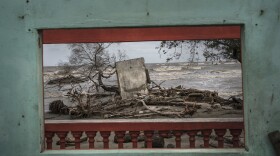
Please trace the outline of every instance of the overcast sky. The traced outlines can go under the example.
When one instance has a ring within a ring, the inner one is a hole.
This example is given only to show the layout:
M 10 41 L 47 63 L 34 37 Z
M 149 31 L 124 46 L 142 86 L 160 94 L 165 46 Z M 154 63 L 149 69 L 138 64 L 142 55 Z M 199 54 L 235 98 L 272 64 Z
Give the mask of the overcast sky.
M 167 59 L 168 55 L 161 54 L 161 56 L 158 52 L 158 49 L 155 48 L 160 45 L 160 41 L 151 41 L 149 42 L 124 42 L 117 44 L 112 44 L 107 50 L 111 53 L 117 53 L 119 49 L 120 50 L 125 52 L 129 59 L 144 57 L 145 61 L 145 63 L 162 63 L 166 62 L 166 57 Z M 43 52 L 44 66 L 57 66 L 59 62 L 67 62 L 69 57 L 72 51 L 68 48 L 67 44 L 46 44 L 44 45 L 43 46 Z M 177 62 L 181 62 L 186 61 L 187 56 L 183 56 L 178 60 L 174 60 Z

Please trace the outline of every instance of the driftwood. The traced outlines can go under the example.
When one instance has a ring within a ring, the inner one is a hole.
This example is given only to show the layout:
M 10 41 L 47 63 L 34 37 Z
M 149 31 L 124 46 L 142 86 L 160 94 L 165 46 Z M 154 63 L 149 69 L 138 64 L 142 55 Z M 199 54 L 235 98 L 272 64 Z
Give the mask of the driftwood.
M 108 77 L 104 76 L 102 71 L 99 70 L 98 79 L 97 77 L 99 85 L 103 90 L 104 90 L 108 92 L 114 92 L 118 94 L 119 94 L 119 88 L 116 86 L 110 86 L 104 85 L 103 80 L 102 82 L 102 78 L 108 78 L 111 76 Z
M 165 116 L 171 116 L 169 115 L 173 116 L 174 115 L 181 118 L 183 114 L 186 114 L 183 112 L 160 112 L 156 110 L 152 109 L 148 106 L 145 104 L 144 100 L 139 100 L 143 105 L 144 107 L 152 112 Z
M 150 90 L 149 95 L 143 95 L 137 94 L 134 98 L 130 99 L 123 99 L 119 96 L 113 96 L 110 94 L 92 95 L 88 95 L 85 97 L 74 94 L 73 95 L 78 103 L 78 105 L 74 107 L 69 107 L 59 104 L 62 102 L 54 102 L 55 104 L 50 104 L 50 109 L 57 110 L 55 112 L 59 114 L 63 112 L 62 110 L 68 110 L 68 111 L 72 119 L 81 118 L 88 118 L 92 116 L 99 116 L 102 118 L 149 118 L 155 116 L 165 116 L 173 118 L 180 118 L 192 115 L 199 109 L 204 105 L 209 105 L 220 104 L 221 106 L 232 107 L 236 109 L 242 109 L 242 100 L 234 97 L 227 99 L 220 97 L 217 92 L 208 91 L 193 89 L 185 89 L 180 86 L 169 89 L 154 89 Z M 107 96 L 111 95 L 112 97 L 104 101 L 95 102 L 96 97 L 101 98 Z M 81 98 L 85 98 L 87 99 L 85 103 L 83 101 Z
M 175 102 L 161 101 L 151 101 L 146 103 L 149 105 L 154 105 L 169 106 L 186 106 L 186 103 L 182 102 Z
M 151 82 L 153 85 L 154 83 L 154 86 L 148 89 L 151 90 L 154 88 L 162 89 L 162 87 L 160 85 L 165 82 L 165 80 L 163 81 L 158 84 L 155 82 L 151 80 L 148 81 Z
M 152 117 L 158 114 L 159 113 L 146 113 L 144 114 L 136 114 L 132 115 L 128 116 L 130 115 L 126 116 L 126 118 L 135 118 L 148 117 Z
M 152 101 L 150 102 L 145 102 L 149 105 L 168 106 L 177 106 L 184 107 L 189 106 L 196 107 L 198 109 L 202 107 L 200 106 L 207 103 L 203 103 L 189 102 L 176 102 L 160 101 Z

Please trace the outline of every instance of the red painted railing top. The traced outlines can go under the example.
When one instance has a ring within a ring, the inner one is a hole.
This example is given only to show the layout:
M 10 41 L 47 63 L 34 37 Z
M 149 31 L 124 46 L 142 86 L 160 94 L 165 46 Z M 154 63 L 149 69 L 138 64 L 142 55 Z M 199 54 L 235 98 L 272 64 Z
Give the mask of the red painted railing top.
M 91 130 L 98 131 L 136 131 L 159 130 L 188 130 L 219 129 L 243 129 L 244 125 L 243 122 L 243 118 L 224 118 L 220 119 L 216 118 L 190 118 L 186 119 L 128 119 L 94 120 L 45 120 L 45 131 L 57 131 L 55 132 L 64 131 L 93 131 Z
M 241 35 L 241 29 L 239 25 L 235 25 L 219 26 L 187 26 L 157 27 L 117 28 L 101 28 L 79 29 L 43 29 L 43 44 L 48 44 L 71 43 L 83 43 L 106 42 L 125 42 L 148 41 L 152 41 L 175 40 L 198 40 L 221 39 L 239 39 Z

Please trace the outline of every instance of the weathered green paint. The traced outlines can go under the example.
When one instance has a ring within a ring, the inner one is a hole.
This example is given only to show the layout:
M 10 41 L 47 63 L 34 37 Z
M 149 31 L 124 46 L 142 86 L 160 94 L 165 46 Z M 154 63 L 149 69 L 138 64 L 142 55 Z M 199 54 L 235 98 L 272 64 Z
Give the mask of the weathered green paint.
M 144 153 L 148 155 L 191 155 L 195 156 L 210 155 L 257 155 L 262 156 L 275 155 L 267 137 L 268 132 L 280 129 L 280 60 L 280 0 L 171 0 L 63 0 L 14 0 L 12 1 L 2 1 L 0 5 L 0 50 L 1 54 L 0 61 L 0 108 L 1 112 L 0 123 L 0 155 L 7 156 L 25 155 L 23 156 L 45 155 L 140 155 Z M 243 24 L 243 49 L 243 71 L 245 107 L 246 150 L 207 150 L 203 149 L 187 150 L 156 150 L 138 151 L 126 150 L 120 151 L 116 150 L 110 151 L 51 151 L 40 153 L 40 144 L 42 117 L 42 56 L 38 41 L 37 29 L 48 28 L 69 28 L 102 27 L 159 26 L 176 25 L 204 25 L 206 24 Z

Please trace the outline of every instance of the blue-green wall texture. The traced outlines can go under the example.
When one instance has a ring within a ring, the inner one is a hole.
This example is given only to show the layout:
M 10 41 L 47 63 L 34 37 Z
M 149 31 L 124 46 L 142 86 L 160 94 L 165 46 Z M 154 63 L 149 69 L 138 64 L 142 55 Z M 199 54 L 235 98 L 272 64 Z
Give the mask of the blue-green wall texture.
M 267 156 L 275 154 L 267 137 L 268 132 L 280 129 L 280 27 L 280 0 L 275 0 L 3 0 L 0 4 L 0 102 L 0 156 L 14 156 L 21 155 L 25 156 L 50 155 L 141 155 L 184 155 L 198 156 L 219 155 L 236 155 Z M 153 150 L 143 151 L 138 150 L 134 151 L 129 150 L 121 151 L 116 150 L 110 151 L 54 151 L 40 153 L 42 114 L 42 55 L 38 40 L 39 36 L 37 30 L 52 28 L 118 27 L 186 25 L 211 25 L 214 24 L 243 24 L 242 34 L 243 44 L 242 48 L 245 113 L 246 150 L 204 150 L 200 149 L 190 150 L 163 150 L 157 151 Z

